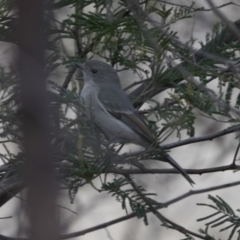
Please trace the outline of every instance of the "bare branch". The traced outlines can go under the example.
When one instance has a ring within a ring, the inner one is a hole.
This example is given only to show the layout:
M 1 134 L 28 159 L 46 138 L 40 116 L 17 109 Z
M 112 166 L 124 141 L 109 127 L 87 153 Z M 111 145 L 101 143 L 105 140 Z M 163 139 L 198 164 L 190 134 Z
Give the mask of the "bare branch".
M 174 203 L 178 202 L 193 195 L 201 194 L 202 193 L 211 192 L 213 191 L 231 187 L 235 186 L 240 185 L 240 181 L 235 181 L 237 182 L 234 182 L 217 186 L 208 188 L 200 189 L 201 190 L 190 191 L 186 193 L 164 203 L 161 203 L 161 206 L 155 208 L 156 210 L 159 209 L 167 207 Z M 130 213 L 132 214 L 115 219 L 111 221 L 106 222 L 84 230 L 68 234 L 62 235 L 62 238 L 65 239 L 81 236 L 94 231 L 108 227 L 117 223 L 125 221 L 132 218 L 136 217 L 136 214 L 134 213 Z M 204 235 L 200 238 L 205 239 Z M 16 239 L 12 239 L 10 240 L 14 240 Z M 201 235 L 197 236 L 200 237 Z M 1 240 L 1 235 L 0 238 Z
M 221 39 L 220 45 L 221 44 L 227 44 L 231 42 L 236 40 L 236 39 L 235 35 L 230 31 L 226 31 L 229 29 L 224 29 L 219 35 L 210 41 L 202 48 L 196 51 L 191 57 L 192 61 L 195 63 L 197 63 L 203 60 L 208 58 L 204 53 L 204 49 L 209 48 L 209 47 L 217 42 L 217 39 Z M 150 92 L 147 94 L 145 94 L 141 100 L 134 104 L 136 107 L 142 105 L 144 99 L 148 99 L 156 95 L 169 88 L 169 86 L 165 85 L 161 85 L 157 87 L 155 86 L 154 90 Z M 129 94 L 130 99 L 134 99 L 141 95 L 144 89 L 149 89 L 152 87 L 150 83 L 152 79 L 150 78 L 151 79 L 146 79 L 142 84 Z M 240 19 L 239 19 L 233 23 L 239 31 L 240 27 Z M 174 78 L 174 83 L 178 83 L 182 81 L 184 77 L 180 76 L 175 79 Z M 180 68 L 179 67 L 183 66 L 183 63 L 181 63 L 176 66 L 172 68 L 172 72 Z M 224 37 L 221 36 L 224 34 Z
M 216 138 L 232 133 L 240 131 L 240 124 L 236 124 L 238 125 L 233 126 L 218 132 L 204 136 L 200 137 L 194 137 L 183 140 L 168 144 L 164 144 L 160 146 L 164 149 L 170 149 L 190 144 L 195 143 L 206 141 L 210 141 Z
M 207 0 L 208 4 L 213 8 L 213 10 L 218 17 L 225 23 L 228 28 L 238 39 L 239 41 L 240 39 L 240 34 L 239 30 L 232 22 L 228 20 L 226 16 L 221 12 L 219 10 L 211 0 Z
M 112 169 L 107 172 L 109 173 L 120 174 L 124 175 L 129 174 L 179 174 L 179 172 L 175 169 L 160 169 L 156 168 L 152 169 L 148 168 L 142 168 L 138 169 Z M 187 172 L 185 173 L 191 174 L 200 175 L 209 173 L 226 171 L 231 170 L 236 170 L 239 168 L 236 164 L 232 164 L 231 162 L 231 164 L 224 166 L 210 168 L 200 169 L 183 169 Z
M 165 1 L 161 1 L 161 3 L 163 3 L 174 6 L 181 7 L 189 9 L 197 10 L 202 11 L 213 11 L 213 8 L 206 9 L 204 8 L 195 8 L 184 5 L 173 3 Z M 232 2 L 230 2 L 214 7 L 217 9 L 219 9 L 227 6 L 232 5 L 240 7 L 240 5 Z
M 240 142 L 239 142 L 235 152 L 232 164 L 235 165 L 236 163 L 237 157 L 239 150 L 240 146 Z
M 200 189 L 198 190 L 190 190 L 190 191 L 175 198 L 164 203 L 161 203 L 161 207 L 167 207 L 173 204 L 193 195 L 201 194 L 202 193 L 211 192 L 217 190 L 233 187 L 239 185 L 240 185 L 240 181 L 235 181 L 235 182 L 224 184 L 207 188 Z

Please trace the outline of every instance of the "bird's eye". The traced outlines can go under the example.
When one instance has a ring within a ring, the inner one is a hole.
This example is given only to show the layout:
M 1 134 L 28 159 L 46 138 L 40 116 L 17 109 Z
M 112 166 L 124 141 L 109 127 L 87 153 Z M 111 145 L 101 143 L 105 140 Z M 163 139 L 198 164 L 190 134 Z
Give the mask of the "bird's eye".
M 96 74 L 98 71 L 99 70 L 92 68 L 94 69 L 91 69 L 92 74 Z

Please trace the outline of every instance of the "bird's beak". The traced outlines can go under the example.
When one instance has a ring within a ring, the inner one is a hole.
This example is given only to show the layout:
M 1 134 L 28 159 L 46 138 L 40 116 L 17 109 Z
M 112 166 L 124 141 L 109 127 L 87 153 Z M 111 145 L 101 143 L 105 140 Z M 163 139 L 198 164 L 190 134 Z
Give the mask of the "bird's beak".
M 75 63 L 75 65 L 76 67 L 82 69 L 80 70 L 84 70 L 84 63 Z

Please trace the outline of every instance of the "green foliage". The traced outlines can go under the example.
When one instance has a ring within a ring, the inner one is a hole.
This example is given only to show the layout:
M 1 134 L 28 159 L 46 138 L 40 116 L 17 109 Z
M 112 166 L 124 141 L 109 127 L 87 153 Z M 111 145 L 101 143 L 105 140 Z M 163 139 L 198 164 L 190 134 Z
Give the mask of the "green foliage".
M 148 225 L 147 213 L 148 207 L 148 203 L 146 203 L 143 199 L 134 189 L 130 188 L 129 187 L 129 181 L 125 178 L 113 178 L 115 179 L 111 182 L 104 183 L 102 186 L 102 190 L 105 191 L 109 192 L 112 196 L 116 197 L 116 200 L 120 202 L 122 206 L 122 210 L 123 209 L 127 212 L 128 203 L 133 213 L 134 212 L 138 218 L 143 218 L 145 224 Z M 146 197 L 152 195 L 154 194 L 148 194 L 144 193 L 145 189 L 140 186 L 138 186 L 138 190 Z M 153 204 L 157 204 L 156 203 L 153 199 L 147 198 L 147 200 Z
M 146 85 L 134 95 L 134 87 L 129 78 L 130 97 L 137 108 L 146 102 L 153 104 L 146 112 L 142 114 L 153 132 L 156 142 L 161 143 L 173 136 L 179 140 L 184 132 L 192 138 L 195 133 L 195 122 L 200 112 L 203 117 L 210 118 L 215 121 L 221 121 L 220 117 L 225 117 L 225 122 L 238 123 L 239 119 L 226 110 L 226 106 L 235 105 L 239 108 L 240 100 L 240 94 L 234 98 L 234 92 L 240 89 L 238 74 L 234 72 L 236 64 L 240 61 L 239 54 L 240 42 L 230 36 L 222 23 L 216 24 L 210 32 L 206 34 L 205 41 L 198 44 L 202 47 L 201 51 L 195 51 L 192 46 L 199 42 L 191 36 L 185 43 L 181 42 L 178 31 L 173 31 L 174 24 L 184 19 L 193 18 L 195 13 L 203 10 L 192 3 L 188 6 L 173 5 L 159 1 L 138 1 L 139 5 L 133 10 L 122 0 L 113 1 L 97 0 L 55 0 L 46 4 L 45 20 L 51 25 L 45 30 L 48 35 L 46 65 L 46 74 L 50 80 L 53 72 L 58 70 L 63 66 L 69 72 L 65 80 L 78 80 L 82 77 L 75 77 L 74 63 L 95 57 L 102 58 L 115 67 L 117 71 L 131 70 Z M 165 222 L 155 207 L 161 208 L 161 203 L 148 197 L 154 195 L 136 184 L 134 179 L 123 171 L 128 166 L 132 169 L 145 170 L 144 160 L 149 159 L 158 161 L 163 159 L 165 152 L 161 149 L 146 151 L 137 156 L 125 155 L 119 155 L 120 147 L 104 137 L 86 117 L 85 110 L 79 98 L 76 86 L 71 87 L 61 86 L 60 81 L 54 83 L 49 80 L 49 90 L 52 130 L 51 134 L 53 143 L 56 150 L 56 169 L 61 177 L 60 181 L 63 187 L 68 189 L 70 199 L 72 203 L 80 186 L 90 185 L 98 191 L 106 191 L 120 202 L 123 209 L 127 211 L 128 204 L 137 217 L 142 218 L 148 225 L 147 212 L 152 212 L 168 228 L 177 230 L 185 235 L 186 239 L 193 239 L 192 235 L 186 230 L 173 223 Z M 9 177 L 9 171 L 18 172 L 24 160 L 24 153 L 22 145 L 21 121 L 21 108 L 18 97 L 18 75 L 15 69 L 11 66 L 8 68 L 0 67 L 0 103 L 1 143 L 5 151 L 0 157 L 7 169 L 0 170 L 0 180 Z M 208 239 L 213 239 L 208 234 L 208 227 L 217 227 L 225 223 L 229 223 L 228 227 L 223 227 L 220 231 L 231 229 L 230 240 L 237 231 L 239 226 L 239 219 L 229 205 L 220 198 L 216 198 L 209 196 L 214 205 L 204 205 L 214 209 L 214 213 L 198 221 L 202 221 L 218 216 L 218 218 L 207 223 L 207 229 L 200 232 Z M 10 0 L 1 0 L 0 5 L 0 40 L 16 44 L 13 34 L 17 21 L 14 5 L 10 4 Z M 65 45 L 65 41 L 71 39 L 76 47 L 76 53 L 70 54 Z M 61 21 L 56 17 L 65 8 L 71 12 Z M 208 85 L 213 81 L 217 82 L 217 91 Z M 12 153 L 10 149 L 11 144 L 17 147 L 18 151 Z M 95 178 L 102 184 L 97 188 L 94 183 Z M 157 21 L 151 20 L 153 14 Z M 152 120 L 147 119 L 149 112 Z M 162 127 L 156 126 L 159 121 Z M 75 117 L 70 117 L 69 112 Z
M 225 202 L 222 198 L 218 196 L 216 198 L 210 195 L 208 196 L 209 200 L 211 200 L 212 204 L 197 204 L 200 206 L 205 206 L 215 210 L 214 211 L 213 213 L 205 217 L 198 219 L 198 221 L 204 221 L 208 220 L 209 221 L 205 224 L 207 228 L 206 233 L 209 227 L 214 228 L 222 226 L 220 230 L 218 231 L 222 232 L 227 230 L 231 230 L 228 239 L 233 239 L 234 234 L 238 234 L 237 238 L 239 238 L 240 234 L 239 227 L 240 229 L 240 217 L 236 215 L 234 211 L 230 206 L 230 205 Z

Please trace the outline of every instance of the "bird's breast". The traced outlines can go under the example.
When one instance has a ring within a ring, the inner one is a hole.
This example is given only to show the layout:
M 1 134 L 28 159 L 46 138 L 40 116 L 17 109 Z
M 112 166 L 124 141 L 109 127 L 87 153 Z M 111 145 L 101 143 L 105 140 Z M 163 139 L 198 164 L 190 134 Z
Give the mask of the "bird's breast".
M 86 112 L 88 115 L 96 113 L 96 111 L 105 111 L 105 110 L 102 105 L 99 101 L 98 96 L 99 88 L 93 84 L 89 83 L 85 83 L 80 96 L 83 101 L 84 106 L 85 104 Z

